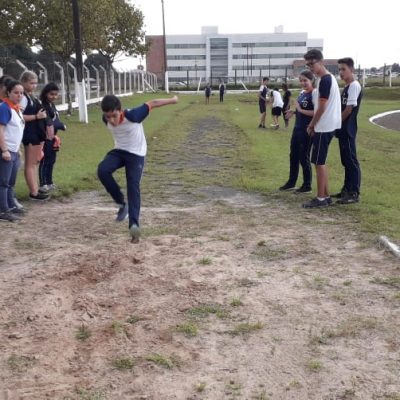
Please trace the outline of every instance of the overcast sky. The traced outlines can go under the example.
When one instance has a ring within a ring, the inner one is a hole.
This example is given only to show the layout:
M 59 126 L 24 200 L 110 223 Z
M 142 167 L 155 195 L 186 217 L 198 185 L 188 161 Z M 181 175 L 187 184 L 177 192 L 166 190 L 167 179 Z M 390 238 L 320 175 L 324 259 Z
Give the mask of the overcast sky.
M 350 56 L 362 67 L 376 67 L 400 61 L 400 0 L 388 0 L 369 2 L 357 0 L 319 1 L 304 1 L 286 0 L 282 1 L 242 0 L 164 0 L 165 8 L 166 34 L 199 34 L 202 26 L 217 25 L 220 33 L 270 33 L 274 31 L 274 26 L 284 25 L 284 32 L 308 32 L 309 38 L 324 38 L 324 57 L 335 58 Z M 135 5 L 141 9 L 145 17 L 145 30 L 147 34 L 162 34 L 161 0 L 130 0 Z

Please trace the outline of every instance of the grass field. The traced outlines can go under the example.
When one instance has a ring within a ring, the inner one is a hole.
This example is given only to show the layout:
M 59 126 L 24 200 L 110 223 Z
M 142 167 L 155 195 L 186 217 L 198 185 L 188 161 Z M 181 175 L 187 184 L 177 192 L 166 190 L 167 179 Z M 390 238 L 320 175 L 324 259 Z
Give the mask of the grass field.
M 325 211 L 340 219 L 342 213 L 351 215 L 355 220 L 355 230 L 360 226 L 363 232 L 388 235 L 393 238 L 400 240 L 400 210 L 398 206 L 400 198 L 400 192 L 398 184 L 400 157 L 398 150 L 400 146 L 400 132 L 385 130 L 369 123 L 368 118 L 373 115 L 385 111 L 399 108 L 400 89 L 391 89 L 374 88 L 366 90 L 359 117 L 358 151 L 362 169 L 362 201 L 358 204 L 347 207 L 335 208 Z M 282 201 L 292 203 L 294 208 L 299 206 L 299 198 L 277 193 L 277 188 L 286 181 L 288 173 L 288 156 L 292 122 L 288 130 L 262 132 L 257 129 L 258 115 L 256 94 L 232 95 L 227 94 L 225 103 L 221 104 L 213 97 L 211 106 L 222 120 L 232 126 L 232 131 L 237 137 L 237 159 L 231 170 L 217 171 L 214 181 L 250 191 L 260 192 L 268 196 L 279 197 Z M 68 127 L 67 133 L 61 133 L 63 142 L 55 170 L 55 181 L 61 188 L 60 195 L 69 195 L 75 191 L 98 189 L 100 185 L 96 177 L 96 166 L 108 149 L 112 147 L 111 136 L 101 121 L 99 106 L 92 106 L 89 111 L 89 125 L 84 125 L 77 122 L 77 112 L 71 118 L 62 117 Z M 209 107 L 203 105 L 203 95 L 181 95 L 179 105 L 155 110 L 149 119 L 144 122 L 149 145 L 149 155 L 143 185 L 144 193 L 151 194 L 152 176 L 161 172 L 166 174 L 166 179 L 181 180 L 189 187 L 195 182 L 207 181 L 211 177 L 206 177 L 197 171 L 163 169 L 163 156 L 166 149 L 179 148 L 179 144 L 187 133 L 185 128 L 199 116 L 208 112 Z M 337 142 L 332 142 L 329 157 L 331 191 L 335 192 L 342 187 L 343 171 L 339 158 Z M 164 94 L 155 95 L 138 95 L 132 98 L 124 98 L 123 103 L 128 106 L 139 104 L 150 98 L 159 97 Z M 26 198 L 27 193 L 22 174 L 17 182 L 17 193 L 20 199 Z

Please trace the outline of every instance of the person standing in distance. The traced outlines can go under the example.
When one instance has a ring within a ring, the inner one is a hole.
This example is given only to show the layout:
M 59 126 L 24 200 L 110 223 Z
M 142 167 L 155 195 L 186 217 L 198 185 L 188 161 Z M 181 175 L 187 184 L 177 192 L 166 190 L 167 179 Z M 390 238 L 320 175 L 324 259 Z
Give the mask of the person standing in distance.
M 267 102 L 268 89 L 267 85 L 269 81 L 269 77 L 264 77 L 261 84 L 258 95 L 259 103 L 259 110 L 261 115 L 260 120 L 258 127 L 258 128 L 262 128 L 265 129 L 266 110 Z
M 220 102 L 223 102 L 224 101 L 225 87 L 224 82 L 221 82 L 219 86 L 219 92 L 220 98 Z
M 315 165 L 317 182 L 317 196 L 311 200 L 303 204 L 303 208 L 317 208 L 329 206 L 332 202 L 329 194 L 328 181 L 328 169 L 326 163 L 328 153 L 329 145 L 337 129 L 341 128 L 341 103 L 339 87 L 335 77 L 328 71 L 324 65 L 322 52 L 317 49 L 310 49 L 304 56 L 307 65 L 310 69 L 312 73 L 318 77 L 315 107 L 314 115 L 307 129 L 308 134 L 312 137 L 312 149 L 311 162 Z
M 337 204 L 349 204 L 358 202 L 360 193 L 361 173 L 360 166 L 357 157 L 356 145 L 357 123 L 357 117 L 362 97 L 362 91 L 361 86 L 357 80 L 356 81 L 353 74 L 354 68 L 354 62 L 352 58 L 343 58 L 338 60 L 339 72 L 341 78 L 346 83 L 341 95 L 342 123 L 341 130 L 337 132 L 341 161 L 345 171 L 344 183 L 341 190 L 338 194 L 331 196 L 338 198 Z

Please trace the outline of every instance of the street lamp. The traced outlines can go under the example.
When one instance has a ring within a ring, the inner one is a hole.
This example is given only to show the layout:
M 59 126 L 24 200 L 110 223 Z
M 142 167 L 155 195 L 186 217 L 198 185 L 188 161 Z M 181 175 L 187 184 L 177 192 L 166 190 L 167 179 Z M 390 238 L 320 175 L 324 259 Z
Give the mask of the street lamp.
M 162 8 L 162 13 L 163 33 L 164 53 L 164 85 L 166 93 L 169 93 L 168 70 L 167 72 L 167 58 L 166 41 L 165 24 L 164 5 L 164 0 L 161 0 Z

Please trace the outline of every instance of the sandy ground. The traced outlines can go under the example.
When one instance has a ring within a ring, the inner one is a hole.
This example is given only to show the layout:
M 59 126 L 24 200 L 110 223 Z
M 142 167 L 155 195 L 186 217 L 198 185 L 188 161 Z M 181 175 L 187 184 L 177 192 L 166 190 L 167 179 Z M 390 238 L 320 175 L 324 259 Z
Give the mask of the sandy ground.
M 400 131 L 400 112 L 396 112 L 385 116 L 384 117 L 376 118 L 374 121 L 375 124 L 379 125 L 388 129 L 399 131 Z
M 145 199 L 142 214 L 143 238 L 137 246 L 129 242 L 126 223 L 118 224 L 113 221 L 117 208 L 101 193 L 81 193 L 70 199 L 30 205 L 28 216 L 11 230 L 7 224 L 1 225 L 0 292 L 0 400 L 29 399 L 135 399 L 140 400 L 199 399 L 293 399 L 298 400 L 327 399 L 400 399 L 400 267 L 398 261 L 372 243 L 364 243 L 351 220 L 338 220 L 322 210 L 312 212 L 283 204 L 279 199 L 244 193 L 217 185 L 200 185 L 187 197 L 176 183 L 167 200 Z M 212 164 L 203 154 L 193 158 L 195 168 Z M 187 147 L 194 145 L 189 137 Z M 191 132 L 196 135 L 201 126 Z

